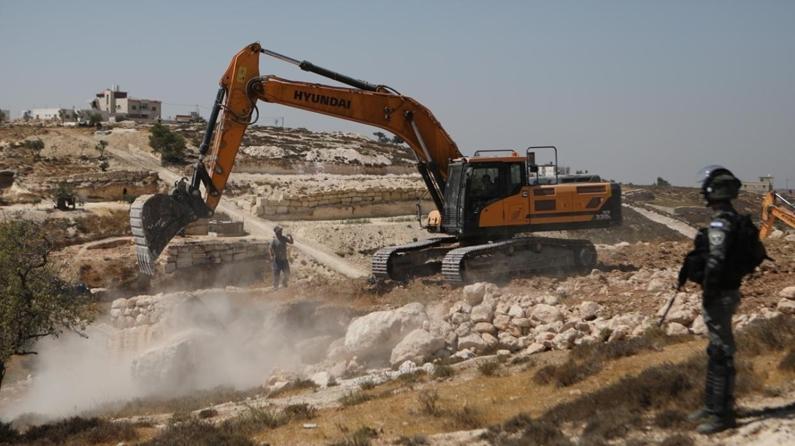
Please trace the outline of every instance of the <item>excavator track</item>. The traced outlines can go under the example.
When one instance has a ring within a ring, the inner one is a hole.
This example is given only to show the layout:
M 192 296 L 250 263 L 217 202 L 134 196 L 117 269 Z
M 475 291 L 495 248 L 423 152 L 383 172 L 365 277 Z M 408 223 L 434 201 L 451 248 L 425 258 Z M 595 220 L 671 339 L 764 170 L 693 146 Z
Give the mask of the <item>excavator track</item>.
M 383 280 L 404 281 L 419 275 L 429 275 L 438 272 L 440 259 L 449 248 L 444 248 L 445 245 L 456 242 L 456 237 L 450 236 L 427 239 L 407 244 L 383 248 L 373 254 L 371 266 L 373 276 L 377 279 Z
M 593 268 L 596 264 L 596 249 L 590 241 L 528 237 L 457 248 L 449 251 L 442 261 L 442 273 L 445 281 L 452 283 L 462 283 L 475 280 L 493 278 L 497 273 L 506 275 L 575 268 L 586 269 Z

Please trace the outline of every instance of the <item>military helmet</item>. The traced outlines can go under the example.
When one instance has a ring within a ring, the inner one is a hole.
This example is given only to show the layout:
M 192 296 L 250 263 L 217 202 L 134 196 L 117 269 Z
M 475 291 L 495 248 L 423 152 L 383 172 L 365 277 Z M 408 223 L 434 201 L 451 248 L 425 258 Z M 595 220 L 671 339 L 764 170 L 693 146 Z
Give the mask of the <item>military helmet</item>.
M 281 234 L 283 232 L 283 228 L 280 226 L 278 225 L 274 227 L 274 233 L 279 234 Z
M 732 172 L 723 166 L 715 165 L 710 165 L 700 170 L 699 175 L 701 183 L 701 192 L 707 202 L 726 201 L 737 198 L 742 183 Z

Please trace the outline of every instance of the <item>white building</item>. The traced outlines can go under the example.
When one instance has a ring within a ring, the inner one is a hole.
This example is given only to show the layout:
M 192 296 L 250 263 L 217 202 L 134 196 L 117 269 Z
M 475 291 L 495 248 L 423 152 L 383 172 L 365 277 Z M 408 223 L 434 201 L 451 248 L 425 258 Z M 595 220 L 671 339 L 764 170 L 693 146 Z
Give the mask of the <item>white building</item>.
M 77 119 L 77 115 L 74 109 L 58 108 L 38 108 L 24 111 L 22 115 L 23 119 L 30 120 L 50 121 L 67 122 L 74 121 Z
M 743 181 L 742 190 L 749 192 L 763 194 L 769 192 L 773 190 L 773 176 L 763 176 L 759 177 L 759 181 Z
M 112 89 L 106 89 L 101 92 L 96 94 L 96 98 L 91 103 L 92 108 L 106 113 L 117 120 L 130 119 L 157 120 L 161 118 L 161 101 L 146 99 L 137 99 L 128 97 L 128 92 L 120 91 L 117 85 Z

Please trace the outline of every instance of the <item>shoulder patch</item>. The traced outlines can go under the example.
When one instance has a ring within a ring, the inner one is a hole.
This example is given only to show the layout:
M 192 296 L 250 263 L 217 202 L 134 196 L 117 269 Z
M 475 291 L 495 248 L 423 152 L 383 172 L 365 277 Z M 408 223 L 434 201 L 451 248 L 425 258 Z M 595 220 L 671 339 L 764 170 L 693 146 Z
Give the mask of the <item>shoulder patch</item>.
M 718 230 L 714 231 L 709 231 L 708 237 L 709 239 L 710 245 L 714 246 L 718 246 L 724 243 L 726 235 L 723 231 Z

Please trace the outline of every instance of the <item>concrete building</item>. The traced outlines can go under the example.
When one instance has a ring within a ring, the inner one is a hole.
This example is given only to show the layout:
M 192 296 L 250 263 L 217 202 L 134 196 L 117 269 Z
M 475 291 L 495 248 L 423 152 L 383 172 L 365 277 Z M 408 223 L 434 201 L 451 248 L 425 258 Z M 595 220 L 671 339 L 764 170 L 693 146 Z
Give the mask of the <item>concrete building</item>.
M 112 118 L 116 120 L 132 119 L 149 120 L 157 120 L 161 118 L 161 101 L 148 99 L 137 99 L 129 97 L 127 92 L 121 91 L 117 85 L 112 89 L 106 89 L 101 92 L 96 94 L 96 98 L 91 103 L 92 108 L 106 113 Z
M 24 111 L 22 115 L 23 119 L 28 120 L 50 121 L 67 122 L 77 121 L 77 114 L 74 109 L 58 108 L 37 108 Z
M 759 181 L 743 181 L 742 190 L 749 192 L 763 194 L 769 192 L 773 190 L 773 176 L 763 176 L 759 177 Z

